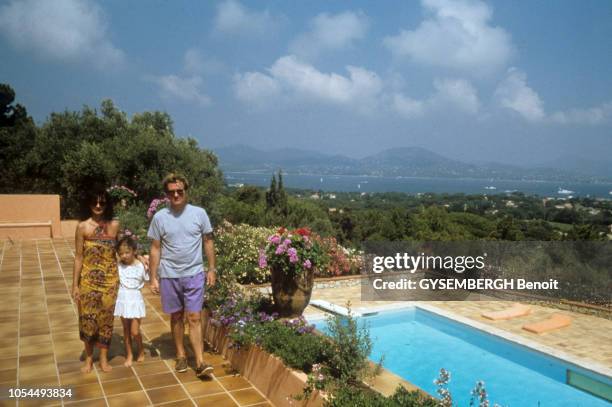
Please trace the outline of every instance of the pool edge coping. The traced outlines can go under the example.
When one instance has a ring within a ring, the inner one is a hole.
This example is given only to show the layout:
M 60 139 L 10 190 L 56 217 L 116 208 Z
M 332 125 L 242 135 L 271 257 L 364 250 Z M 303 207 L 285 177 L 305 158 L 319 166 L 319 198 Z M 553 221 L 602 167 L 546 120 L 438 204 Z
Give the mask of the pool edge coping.
M 612 381 L 612 369 L 598 363 L 580 358 L 563 351 L 555 349 L 547 345 L 542 344 L 530 339 L 478 321 L 437 307 L 433 305 L 427 304 L 413 303 L 414 306 L 452 320 L 459 323 L 466 325 L 483 332 L 503 339 L 516 344 L 527 347 L 531 350 L 538 352 L 550 357 L 558 359 L 566 363 L 577 366 L 581 368 L 604 377 Z
M 478 321 L 437 307 L 433 305 L 420 303 L 415 301 L 408 301 L 404 303 L 397 303 L 355 308 L 355 311 L 381 312 L 386 311 L 400 310 L 406 308 L 419 308 L 451 320 L 478 330 L 485 333 L 525 347 L 531 350 L 559 360 L 568 364 L 574 365 L 581 368 L 596 374 L 603 376 L 609 380 L 612 380 L 612 369 L 598 363 L 579 358 L 570 354 L 536 342 L 530 339 Z M 329 313 L 322 312 L 313 314 L 307 318 L 315 320 L 323 319 Z

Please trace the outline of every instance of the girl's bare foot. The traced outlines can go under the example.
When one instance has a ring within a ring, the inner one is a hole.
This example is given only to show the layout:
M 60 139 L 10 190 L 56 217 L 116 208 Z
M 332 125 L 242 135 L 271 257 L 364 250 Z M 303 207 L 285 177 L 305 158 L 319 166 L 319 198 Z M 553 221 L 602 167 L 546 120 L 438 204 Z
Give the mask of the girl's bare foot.
M 138 361 L 136 362 L 143 362 L 145 359 L 145 355 L 144 351 L 141 351 L 138 356 L 136 360 Z
M 131 356 L 129 356 L 128 358 L 127 356 L 125 363 L 124 361 L 124 366 L 129 367 L 133 366 L 132 365 L 133 360 Z
M 100 361 L 100 367 L 103 372 L 109 372 L 112 370 L 112 366 L 106 361 Z
M 87 357 L 84 364 L 80 369 L 82 373 L 89 373 L 92 371 L 93 365 L 93 358 L 89 357 Z

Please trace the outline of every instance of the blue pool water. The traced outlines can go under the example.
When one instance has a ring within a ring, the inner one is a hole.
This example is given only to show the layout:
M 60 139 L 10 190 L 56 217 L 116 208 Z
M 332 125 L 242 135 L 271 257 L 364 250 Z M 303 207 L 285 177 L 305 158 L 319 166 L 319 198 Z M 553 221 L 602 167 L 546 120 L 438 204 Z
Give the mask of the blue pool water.
M 374 316 L 362 318 L 369 328 L 374 347 L 371 357 L 376 362 L 384 355 L 383 366 L 389 370 L 436 396 L 437 388 L 433 382 L 442 367 L 451 372 L 450 390 L 457 406 L 469 406 L 470 393 L 478 380 L 484 381 L 491 403 L 495 402 L 503 406 L 580 407 L 612 406 L 611 403 L 565 384 L 568 368 L 612 385 L 610 378 L 604 378 L 581 368 L 505 340 L 421 309 L 411 308 L 406 310 L 386 312 Z

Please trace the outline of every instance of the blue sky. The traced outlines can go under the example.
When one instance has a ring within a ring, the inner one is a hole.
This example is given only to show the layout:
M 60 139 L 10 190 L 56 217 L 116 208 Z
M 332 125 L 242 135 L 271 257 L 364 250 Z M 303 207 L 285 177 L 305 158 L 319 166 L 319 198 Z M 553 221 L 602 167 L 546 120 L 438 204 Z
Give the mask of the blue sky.
M 53 111 L 80 109 L 84 104 L 95 107 L 108 97 L 129 114 L 147 110 L 165 110 L 173 116 L 177 135 L 196 137 L 205 149 L 241 143 L 264 149 L 294 147 L 359 157 L 393 147 L 418 146 L 466 161 L 495 161 L 526 165 L 542 163 L 567 155 L 609 159 L 612 147 L 612 1 L 458 1 L 442 0 L 402 1 L 224 1 L 214 2 L 162 1 L 23 0 L 0 2 L 0 82 L 8 82 L 17 91 L 17 98 L 40 123 Z

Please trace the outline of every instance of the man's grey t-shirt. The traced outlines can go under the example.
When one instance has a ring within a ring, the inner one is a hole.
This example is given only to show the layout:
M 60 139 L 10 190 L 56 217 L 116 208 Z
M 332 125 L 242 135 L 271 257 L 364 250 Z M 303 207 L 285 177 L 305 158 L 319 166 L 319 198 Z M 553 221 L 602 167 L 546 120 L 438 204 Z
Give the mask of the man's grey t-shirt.
M 164 208 L 155 214 L 148 231 L 148 238 L 161 241 L 161 258 L 157 274 L 162 278 L 176 278 L 194 275 L 203 271 L 202 240 L 202 235 L 212 233 L 212 227 L 206 211 L 202 208 L 188 204 L 180 214 L 176 214 L 168 208 Z

